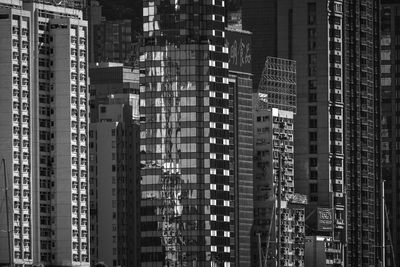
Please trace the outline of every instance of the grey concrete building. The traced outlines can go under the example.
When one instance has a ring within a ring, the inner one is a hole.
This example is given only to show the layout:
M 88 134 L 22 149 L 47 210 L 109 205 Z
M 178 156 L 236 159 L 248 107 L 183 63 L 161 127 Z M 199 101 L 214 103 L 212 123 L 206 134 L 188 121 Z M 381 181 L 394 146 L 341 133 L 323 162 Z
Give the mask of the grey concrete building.
M 235 262 L 235 266 L 250 266 L 251 260 L 251 234 L 253 223 L 253 126 L 253 103 L 252 82 L 251 63 L 250 59 L 252 54 L 250 49 L 251 41 L 251 32 L 235 29 L 229 26 L 226 30 L 226 45 L 230 51 L 229 64 L 229 89 L 230 135 L 229 139 L 230 153 L 230 177 L 232 190 L 230 192 L 233 205 L 230 216 L 234 219 L 234 230 L 232 234 L 234 238 L 232 244 L 235 249 L 231 254 L 232 262 Z M 247 48 L 243 54 L 240 54 L 238 49 L 243 46 Z
M 254 166 L 254 235 L 258 238 L 254 238 L 252 255 L 253 259 L 252 266 L 268 265 L 291 266 L 304 266 L 305 208 L 307 201 L 306 195 L 295 194 L 295 174 L 294 170 L 295 154 L 294 138 L 295 138 L 294 126 L 296 111 L 296 61 L 272 57 L 267 57 L 265 63 L 257 93 L 254 102 Z
M 381 260 L 381 249 L 376 245 L 381 243 L 380 230 L 380 182 L 379 81 L 379 30 L 378 26 L 379 8 L 379 1 L 277 1 L 278 27 L 277 34 L 278 56 L 295 59 L 298 66 L 306 66 L 298 69 L 298 108 L 295 125 L 296 169 L 296 190 L 309 196 L 311 206 L 331 208 L 334 216 L 333 240 L 341 250 L 335 265 L 357 266 L 361 265 L 376 266 Z M 359 31 L 361 38 L 356 35 Z
M 32 29 L 30 24 L 31 18 L 30 12 L 22 10 L 22 1 L 0 1 L 0 31 L 2 38 L 0 45 L 0 56 L 1 60 L 0 73 L 1 82 L 0 87 L 0 158 L 1 162 L 0 195 L 0 264 L 28 265 L 33 263 L 34 243 L 33 229 L 34 207 L 31 202 L 34 198 L 32 190 L 33 185 L 32 168 L 32 146 L 31 129 L 33 116 L 30 81 L 34 72 L 31 65 L 32 53 L 31 46 L 32 42 L 30 33 Z
M 243 29 L 253 32 L 252 39 L 252 47 L 254 56 L 252 62 L 252 70 L 254 75 L 253 80 L 253 85 L 254 91 L 257 91 L 260 81 L 266 58 L 268 56 L 276 57 L 277 55 L 277 11 L 277 0 L 259 1 L 261 0 L 242 0 L 242 21 Z
M 91 67 L 91 98 L 90 102 L 92 113 L 90 129 L 90 191 L 91 259 L 93 264 L 97 262 L 104 262 L 109 266 L 138 266 L 140 262 L 139 249 L 140 234 L 139 221 L 140 178 L 139 171 L 139 153 L 140 131 L 138 111 L 139 107 L 138 89 L 139 85 L 139 75 L 138 70 L 133 70 L 118 64 L 104 64 Z
M 90 42 L 91 51 L 90 52 L 90 63 L 99 62 L 119 62 L 130 66 L 138 64 L 138 60 L 139 44 L 136 38 L 137 33 L 133 27 L 132 21 L 134 17 L 130 18 L 116 19 L 112 20 L 108 19 L 102 15 L 103 6 L 98 1 L 91 1 L 85 10 L 85 16 L 89 23 L 91 37 Z
M 390 229 L 387 235 L 387 244 L 386 253 L 388 266 L 394 266 L 394 260 L 397 265 L 400 264 L 400 197 L 398 193 L 400 184 L 399 176 L 400 170 L 398 163 L 400 160 L 398 153 L 398 139 L 400 135 L 397 129 L 399 123 L 398 106 L 399 96 L 397 92 L 400 85 L 399 77 L 400 59 L 400 55 L 398 54 L 400 42 L 400 26 L 399 22 L 400 10 L 400 3 L 397 1 L 386 0 L 382 2 L 381 27 L 381 88 L 382 132 L 382 179 L 385 180 L 385 188 L 386 212 L 389 219 L 386 222 L 386 230 Z

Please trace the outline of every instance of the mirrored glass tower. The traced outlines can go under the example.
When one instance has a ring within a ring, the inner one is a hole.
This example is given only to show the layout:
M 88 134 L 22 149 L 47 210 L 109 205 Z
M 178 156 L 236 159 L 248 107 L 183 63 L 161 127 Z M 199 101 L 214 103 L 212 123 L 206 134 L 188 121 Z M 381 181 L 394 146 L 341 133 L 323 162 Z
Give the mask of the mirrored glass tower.
M 141 50 L 140 69 L 141 69 L 140 86 L 141 112 L 143 116 L 141 138 L 141 162 L 142 166 L 141 197 L 141 266 L 231 266 L 231 239 L 233 219 L 230 215 L 232 207 L 230 178 L 229 91 L 228 50 L 225 46 L 225 2 L 221 0 L 207 1 L 161 1 L 143 0 L 143 17 L 144 45 Z

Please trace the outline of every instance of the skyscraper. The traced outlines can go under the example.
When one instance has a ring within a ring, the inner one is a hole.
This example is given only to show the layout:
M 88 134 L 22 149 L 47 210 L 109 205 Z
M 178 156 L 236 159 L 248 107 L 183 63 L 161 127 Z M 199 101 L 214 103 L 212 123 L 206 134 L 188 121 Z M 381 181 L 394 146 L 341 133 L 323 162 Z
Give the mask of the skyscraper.
M 343 81 L 345 101 L 345 130 L 345 181 L 347 192 L 347 240 L 346 266 L 358 266 L 362 265 L 377 266 L 382 260 L 381 203 L 381 170 L 380 137 L 381 120 L 380 113 L 380 98 L 381 94 L 380 85 L 380 1 L 374 0 L 363 1 L 359 0 L 343 1 L 343 9 L 344 15 L 343 26 L 344 47 L 343 51 L 344 77 Z M 332 3 L 331 9 L 340 11 L 341 3 Z M 334 31 L 333 35 L 339 34 Z M 340 184 L 335 186 L 341 188 Z
M 141 134 L 141 161 L 142 167 L 141 200 L 141 256 L 142 266 L 172 265 L 177 266 L 234 266 L 232 240 L 234 236 L 235 218 L 231 218 L 233 189 L 230 161 L 230 110 L 228 49 L 225 45 L 225 1 L 160 2 L 145 0 L 143 3 L 144 23 L 143 27 L 144 41 L 140 63 L 141 75 L 140 85 L 141 105 L 141 115 L 145 116 Z
M 276 7 L 277 27 L 271 29 L 266 26 L 265 30 L 273 33 L 277 43 L 277 57 L 294 59 L 298 66 L 305 66 L 298 69 L 297 114 L 295 120 L 295 168 L 296 176 L 295 187 L 298 192 L 309 196 L 310 203 L 309 207 L 322 207 L 331 209 L 334 215 L 334 219 L 333 246 L 340 249 L 342 253 L 336 256 L 335 263 L 350 266 L 368 265 L 376 266 L 380 260 L 380 225 L 380 204 L 379 105 L 379 64 L 378 60 L 379 44 L 379 31 L 378 27 L 379 3 L 374 0 L 360 1 L 356 0 L 342 1 L 331 0 L 321 1 L 293 1 L 279 0 Z M 246 5 L 243 5 L 243 24 L 257 13 Z M 349 248 L 345 251 L 345 242 Z
M 140 231 L 139 226 L 140 191 L 139 160 L 139 97 L 138 93 L 139 81 L 139 69 L 133 69 L 117 64 L 102 64 L 90 68 L 91 78 L 91 101 L 90 148 L 90 212 L 91 260 L 93 264 L 97 262 L 104 262 L 109 266 L 138 266 L 140 261 L 139 254 Z
M 78 3 L 66 2 L 59 2 L 55 4 L 27 1 L 23 3 L 16 1 L 3 1 L 9 4 L 18 2 L 25 11 L 3 16 L 4 32 L 11 42 L 13 51 L 9 62 L 10 68 L 4 68 L 4 76 L 12 77 L 13 85 L 8 85 L 8 89 L 12 88 L 13 98 L 7 99 L 13 107 L 15 114 L 8 113 L 13 119 L 14 123 L 8 137 L 4 135 L 16 150 L 8 150 L 18 162 L 14 163 L 14 171 L 8 173 L 10 182 L 15 180 L 15 196 L 13 204 L 16 208 L 11 215 L 14 232 L 12 246 L 12 262 L 16 264 L 42 263 L 48 265 L 89 265 L 88 240 L 88 205 L 87 201 L 88 193 L 87 135 L 88 119 L 88 85 L 86 57 L 87 23 L 82 20 L 82 12 L 73 8 Z M 9 25 L 12 31 L 6 34 Z M 7 21 L 11 22 L 11 17 L 14 21 L 7 26 Z M 0 244 L 6 244 L 3 239 Z
M 0 264 L 33 264 L 33 223 L 32 188 L 33 184 L 32 173 L 32 142 L 31 133 L 32 111 L 31 106 L 32 98 L 30 83 L 33 72 L 29 63 L 32 57 L 31 36 L 31 13 L 22 9 L 21 1 L 0 1 L 0 30 L 2 38 L 0 45 L 0 56 L 1 60 L 0 71 L 1 82 L 0 87 L 0 160 L 4 160 L 5 166 L 1 162 L 0 197 Z M 6 200 L 6 192 L 8 195 Z
M 82 11 L 62 6 L 48 5 L 34 2 L 24 4 L 24 8 L 32 12 L 35 23 L 33 31 L 37 37 L 32 45 L 36 51 L 33 63 L 35 67 L 35 78 L 32 83 L 32 92 L 36 97 L 32 105 L 36 115 L 33 125 L 33 139 L 36 143 L 35 152 L 34 176 L 36 183 L 36 204 L 38 208 L 36 218 L 38 222 L 34 234 L 41 237 L 37 239 L 36 260 L 44 264 L 61 265 L 73 265 L 78 264 L 89 265 L 88 232 L 88 115 L 87 38 L 87 23 L 82 20 Z
M 278 17 L 277 8 L 277 0 L 259 1 L 261 0 L 243 0 L 242 5 L 242 20 L 243 28 L 252 32 L 252 48 L 255 56 L 253 57 L 252 66 L 254 76 L 253 81 L 254 79 L 253 87 L 255 91 L 257 91 L 265 63 L 266 56 L 277 56 L 277 15 Z
M 386 222 L 386 229 L 390 229 L 390 233 L 386 233 L 388 238 L 386 251 L 387 259 L 387 263 L 393 265 L 393 258 L 394 256 L 397 266 L 400 262 L 400 217 L 400 199 L 397 188 L 399 188 L 400 182 L 399 178 L 400 170 L 397 163 L 400 158 L 397 154 L 397 141 L 399 134 L 397 130 L 398 113 L 399 109 L 396 103 L 399 98 L 396 89 L 400 84 L 396 76 L 399 76 L 400 57 L 397 51 L 399 51 L 400 26 L 398 22 L 400 13 L 400 2 L 387 0 L 382 2 L 381 27 L 381 88 L 382 132 L 382 179 L 385 180 L 385 192 L 386 212 L 389 219 Z
M 92 1 L 85 7 L 85 18 L 89 23 L 90 45 L 90 54 L 89 58 L 91 63 L 100 62 L 120 62 L 126 65 L 138 65 L 139 57 L 138 59 L 140 42 L 139 41 L 142 30 L 142 22 L 141 20 L 142 14 L 141 0 L 125 1 Z
M 234 220 L 234 231 L 232 232 L 234 251 L 231 255 L 231 259 L 235 262 L 235 266 L 250 266 L 251 262 L 251 231 L 253 224 L 253 126 L 253 114 L 252 109 L 253 103 L 252 84 L 251 57 L 251 33 L 247 31 L 233 29 L 229 27 L 225 30 L 226 38 L 226 46 L 229 50 L 229 80 L 230 118 L 230 136 L 229 140 L 230 150 L 230 166 L 231 192 L 232 206 L 231 216 Z M 245 48 L 241 53 L 241 47 Z
M 267 57 L 254 103 L 254 157 L 255 161 L 254 184 L 255 215 L 254 226 L 257 248 L 254 244 L 252 254 L 254 258 L 253 266 L 260 266 L 260 264 L 284 266 L 304 266 L 305 205 L 307 201 L 306 196 L 295 193 L 294 150 L 294 120 L 296 112 L 296 61 L 272 57 Z

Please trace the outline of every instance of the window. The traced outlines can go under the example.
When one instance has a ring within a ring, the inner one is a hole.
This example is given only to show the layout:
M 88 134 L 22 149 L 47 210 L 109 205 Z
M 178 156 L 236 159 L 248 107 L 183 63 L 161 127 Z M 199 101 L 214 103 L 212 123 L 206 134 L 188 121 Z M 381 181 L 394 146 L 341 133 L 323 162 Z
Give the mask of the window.
M 317 94 L 315 93 L 309 93 L 309 102 L 312 103 L 316 102 L 317 100 Z
M 308 72 L 309 76 L 315 76 L 316 74 L 317 63 L 317 59 L 316 54 L 310 54 L 308 57 Z
M 319 192 L 318 191 L 318 185 L 313 183 L 314 184 L 310 184 L 309 186 L 310 190 L 310 194 L 315 193 Z
M 317 132 L 309 132 L 309 141 L 317 141 Z
M 338 63 L 336 64 L 341 64 L 341 56 L 339 55 L 335 55 L 331 54 L 330 57 L 330 62 L 331 64 Z
M 342 38 L 341 37 L 341 31 L 339 29 L 335 29 L 331 28 L 330 31 L 330 37 Z
M 317 119 L 310 119 L 309 122 L 309 128 L 317 128 Z
M 317 115 L 317 106 L 309 106 L 309 115 Z
M 310 28 L 312 29 L 308 29 L 308 50 L 311 51 L 315 51 L 316 49 L 316 29 L 314 28 Z
M 341 69 L 332 67 L 330 69 L 330 75 L 332 76 L 336 76 L 341 77 Z
M 332 132 L 330 133 L 331 141 L 342 141 L 342 133 L 336 132 Z
M 308 3 L 308 25 L 315 25 L 316 23 L 316 3 Z
M 342 4 L 340 3 L 334 3 L 334 11 L 338 13 L 342 13 Z
M 313 179 L 314 180 L 318 178 L 318 171 L 313 170 L 311 171 L 310 172 L 310 179 Z
M 331 119 L 330 122 L 331 127 L 334 128 L 341 128 L 342 124 L 342 121 L 340 120 L 335 119 Z
M 316 158 L 309 158 L 309 167 L 317 167 L 318 163 L 318 159 Z
M 309 80 L 308 83 L 309 90 L 316 90 L 317 88 L 317 81 L 315 80 Z
M 342 159 L 334 158 L 332 158 L 330 164 L 331 162 L 331 166 L 334 167 L 342 167 L 343 165 Z

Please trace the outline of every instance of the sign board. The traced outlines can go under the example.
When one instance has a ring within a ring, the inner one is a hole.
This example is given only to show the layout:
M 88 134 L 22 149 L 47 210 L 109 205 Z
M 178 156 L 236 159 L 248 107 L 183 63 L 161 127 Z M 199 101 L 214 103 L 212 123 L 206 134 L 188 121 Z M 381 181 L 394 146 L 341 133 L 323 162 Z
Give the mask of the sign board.
M 226 46 L 229 50 L 229 70 L 247 73 L 252 73 L 251 35 L 252 36 L 250 32 L 234 30 L 227 29 L 225 32 L 226 36 Z
M 318 208 L 317 211 L 317 225 L 318 231 L 332 231 L 333 229 L 333 216 L 332 209 L 328 208 Z

